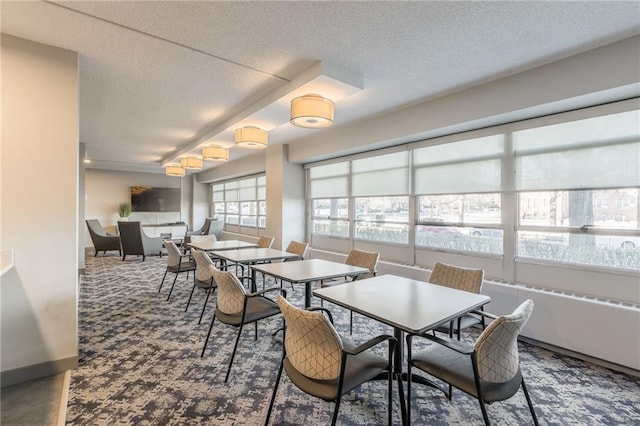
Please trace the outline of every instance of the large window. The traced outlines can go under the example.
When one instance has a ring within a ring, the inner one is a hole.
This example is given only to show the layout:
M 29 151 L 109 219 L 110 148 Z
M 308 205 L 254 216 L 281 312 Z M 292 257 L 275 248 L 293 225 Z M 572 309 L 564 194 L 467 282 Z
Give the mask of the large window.
M 311 214 L 311 234 L 350 240 L 333 246 L 342 249 L 360 244 L 379 244 L 386 257 L 409 263 L 425 259 L 429 250 L 448 251 L 455 255 L 481 257 L 513 275 L 519 264 L 552 266 L 610 268 L 640 271 L 640 116 L 637 99 L 430 140 L 315 165 L 307 165 L 308 192 Z M 323 248 L 333 248 L 324 237 Z M 505 264 L 495 264 L 496 256 Z
M 262 175 L 233 180 L 222 183 L 212 185 L 212 198 L 213 202 L 212 211 L 215 216 L 223 219 L 225 224 L 248 228 L 264 228 L 266 225 L 266 177 Z
M 349 209 L 347 196 L 349 192 L 349 185 L 348 178 L 350 171 L 350 162 L 340 162 L 333 164 L 318 166 L 309 169 L 307 174 L 309 183 L 308 196 L 312 201 L 311 233 L 315 234 L 344 238 L 349 237 Z
M 516 162 L 516 188 L 520 191 L 518 195 L 518 214 L 517 253 L 519 257 L 617 268 L 640 269 L 640 245 L 638 195 L 640 183 L 640 112 L 629 111 L 518 131 L 513 133 L 513 146 Z
M 612 190 L 593 190 L 526 192 L 519 194 L 519 213 L 518 256 L 554 261 L 618 268 L 640 269 L 640 236 L 638 236 L 638 188 L 623 188 Z
M 501 197 L 501 181 L 502 159 L 505 150 L 504 135 L 492 135 L 484 137 L 418 148 L 413 151 L 413 162 L 415 178 L 415 193 L 418 194 L 416 206 L 418 211 L 415 232 L 415 246 L 494 254 L 503 254 L 503 241 Z

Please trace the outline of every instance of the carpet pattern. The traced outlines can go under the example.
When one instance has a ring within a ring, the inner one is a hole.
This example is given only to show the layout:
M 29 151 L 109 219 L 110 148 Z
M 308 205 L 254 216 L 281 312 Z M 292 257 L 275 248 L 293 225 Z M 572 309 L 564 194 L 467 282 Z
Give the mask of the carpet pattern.
M 193 282 L 180 275 L 170 301 L 165 301 L 174 275 L 169 274 L 160 294 L 157 290 L 166 266 L 166 258 L 148 257 L 146 261 L 129 257 L 124 263 L 117 255 L 93 257 L 93 250 L 87 250 L 86 271 L 80 283 L 79 322 L 80 354 L 79 368 L 72 372 L 67 419 L 68 425 L 188 425 L 195 424 L 230 425 L 260 425 L 264 422 L 281 354 L 281 344 L 270 335 L 283 323 L 280 316 L 259 322 L 258 339 L 254 341 L 252 325 L 243 331 L 228 385 L 223 381 L 237 330 L 216 322 L 205 356 L 199 357 L 215 303 L 215 297 L 211 297 L 202 323 L 197 325 L 205 294 L 197 288 L 187 313 L 185 307 Z M 521 366 L 541 425 L 640 425 L 640 379 L 520 342 Z M 484 424 L 477 400 L 455 389 L 452 402 L 436 389 L 415 385 L 411 419 L 414 425 Z M 330 423 L 333 405 L 300 392 L 283 374 L 271 420 L 272 425 L 322 425 Z M 338 423 L 344 425 L 386 425 L 386 381 L 366 383 L 343 398 Z M 495 425 L 518 425 L 533 424 L 524 397 L 520 390 L 512 399 L 488 406 L 489 417 Z M 391 328 L 355 314 L 353 341 L 358 343 L 381 333 L 392 333 Z M 330 304 L 324 304 L 333 312 L 337 330 L 348 337 L 349 317 L 347 311 Z M 299 307 L 303 305 L 304 288 L 285 287 L 289 300 Z M 401 424 L 397 387 L 394 383 L 394 424 Z M 471 330 L 464 338 L 473 340 L 478 334 Z M 384 355 L 387 346 L 377 348 Z

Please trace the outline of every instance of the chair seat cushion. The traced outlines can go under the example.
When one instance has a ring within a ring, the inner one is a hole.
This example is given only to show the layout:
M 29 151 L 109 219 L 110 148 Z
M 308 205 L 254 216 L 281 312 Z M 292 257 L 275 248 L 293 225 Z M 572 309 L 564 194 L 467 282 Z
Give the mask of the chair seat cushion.
M 462 354 L 438 344 L 431 343 L 427 348 L 412 356 L 412 365 L 432 375 L 477 398 L 477 391 L 475 383 L 471 356 Z M 501 401 L 509 398 L 517 392 L 522 381 L 520 369 L 514 378 L 504 383 L 492 383 L 480 381 L 481 388 L 483 393 L 483 399 L 487 402 Z
M 375 354 L 372 351 L 368 350 L 354 356 L 347 356 L 346 367 L 342 392 L 344 394 L 355 388 L 365 382 L 375 378 L 386 370 L 388 366 L 388 360 Z M 329 380 L 324 380 L 312 379 L 302 374 L 285 358 L 283 361 L 284 368 L 289 378 L 298 388 L 307 393 L 327 401 L 334 401 L 338 396 L 338 383 L 339 379 Z M 343 339 L 343 345 L 345 349 L 351 349 L 356 346 L 352 343 Z
M 195 282 L 195 283 L 198 288 L 207 289 L 211 288 L 212 287 L 217 287 L 213 280 L 211 279 L 204 281 L 196 279 Z
M 267 298 L 258 296 L 248 298 L 247 303 L 244 324 L 246 324 L 260 320 L 280 313 L 280 309 L 275 302 Z M 216 318 L 223 323 L 234 326 L 239 326 L 242 321 L 242 313 L 230 314 L 223 313 L 217 307 L 215 311 Z
M 168 265 L 167 270 L 174 273 L 181 272 L 193 271 L 196 269 L 196 265 L 194 261 L 189 261 L 187 262 L 182 262 L 177 266 L 169 266 Z
M 470 327 L 481 323 L 481 319 L 474 315 L 463 315 L 460 320 L 460 331 Z M 446 323 L 436 328 L 436 331 L 449 334 L 450 323 Z M 454 331 L 457 330 L 457 319 L 453 321 L 453 327 Z

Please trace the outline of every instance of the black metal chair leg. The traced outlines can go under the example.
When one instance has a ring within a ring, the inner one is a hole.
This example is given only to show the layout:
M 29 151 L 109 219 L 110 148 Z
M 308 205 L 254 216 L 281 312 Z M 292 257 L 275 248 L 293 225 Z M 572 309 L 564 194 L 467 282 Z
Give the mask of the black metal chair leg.
M 411 424 L 411 409 L 412 387 L 412 350 L 411 346 L 412 342 L 412 336 L 408 335 L 406 339 L 407 341 L 407 389 L 406 412 L 406 424 L 409 425 Z M 400 341 L 399 344 L 403 344 Z
M 158 293 L 160 292 L 162 287 L 167 274 L 168 270 L 165 270 L 165 273 L 161 282 L 161 284 L 159 288 Z M 124 258 L 123 259 L 124 261 Z
M 215 320 L 215 313 L 214 316 L 212 318 L 211 322 L 203 347 L 201 354 L 201 358 L 203 357 L 209 340 L 210 336 Z
M 202 308 L 200 317 L 199 318 L 198 324 L 200 324 L 205 310 L 207 305 L 208 299 L 211 292 L 211 291 L 210 287 L 207 291 L 205 301 Z
M 481 409 L 483 416 L 484 421 L 486 426 L 490 426 L 490 422 L 483 399 L 478 399 L 480 404 Z
M 350 311 L 350 335 L 352 335 L 353 327 L 353 311 Z
M 272 413 L 278 388 L 282 373 L 283 369 L 283 362 L 281 361 L 274 386 L 270 403 L 266 419 L 264 425 L 268 426 L 271 414 Z
M 535 411 L 527 389 L 523 378 L 522 381 L 521 385 L 531 413 L 534 423 L 535 426 L 539 425 Z
M 188 301 L 187 305 L 186 306 L 185 311 L 186 313 L 190 304 L 190 302 L 192 298 L 193 293 L 195 289 L 195 282 L 194 284 L 191 291 Z
M 239 327 L 239 329 L 235 344 L 233 350 L 229 363 L 227 371 L 225 378 L 225 383 L 227 383 L 230 373 L 232 365 L 236 352 L 240 337 L 242 332 L 243 327 L 242 323 Z
M 337 400 L 336 398 L 335 406 L 333 414 L 331 426 L 335 426 L 336 424 L 337 419 L 340 405 L 341 397 L 341 395 L 338 395 Z
M 171 295 L 174 288 L 175 284 L 177 280 L 178 275 L 176 272 L 175 277 L 173 283 L 167 298 L 166 300 L 169 301 Z

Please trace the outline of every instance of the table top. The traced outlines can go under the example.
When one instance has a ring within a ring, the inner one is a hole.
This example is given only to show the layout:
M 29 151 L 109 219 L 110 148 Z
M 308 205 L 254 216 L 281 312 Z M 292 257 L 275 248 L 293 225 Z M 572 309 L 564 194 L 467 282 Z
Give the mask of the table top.
M 249 248 L 256 247 L 256 244 L 243 241 L 235 240 L 220 240 L 218 241 L 203 241 L 196 243 L 190 243 L 189 246 L 198 249 L 206 251 L 221 250 L 234 250 L 244 248 Z
M 344 307 L 409 333 L 422 334 L 490 302 L 490 298 L 484 295 L 458 290 L 434 284 L 393 275 L 383 275 L 375 277 L 356 281 L 336 286 L 324 288 L 313 291 L 314 295 L 323 299 Z
M 298 255 L 284 251 L 270 248 L 262 248 L 250 247 L 247 248 L 233 250 L 213 251 L 209 254 L 213 257 L 224 259 L 231 262 L 248 264 L 261 261 L 268 261 L 286 259 L 299 259 Z
M 296 261 L 261 265 L 257 265 L 252 268 L 255 270 L 279 278 L 292 283 L 303 283 L 341 277 L 359 275 L 370 271 L 366 268 L 348 265 L 341 263 L 318 259 Z

